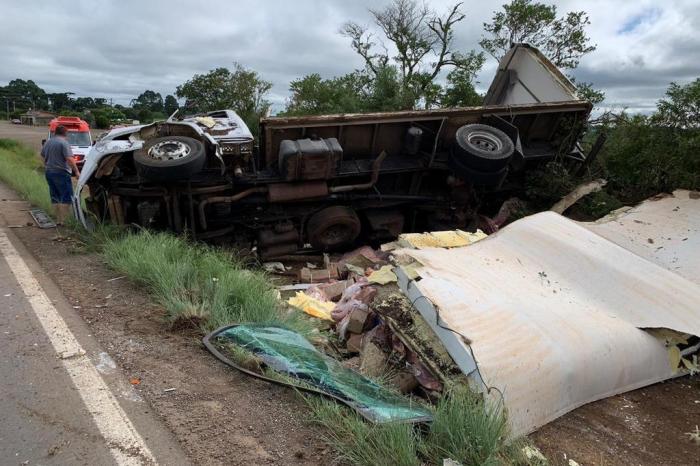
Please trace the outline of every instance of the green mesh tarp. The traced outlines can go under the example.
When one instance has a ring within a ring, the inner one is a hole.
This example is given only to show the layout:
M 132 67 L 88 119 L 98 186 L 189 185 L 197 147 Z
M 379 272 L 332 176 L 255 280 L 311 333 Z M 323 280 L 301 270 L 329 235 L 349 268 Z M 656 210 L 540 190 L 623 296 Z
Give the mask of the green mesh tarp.
M 424 422 L 432 419 L 430 410 L 377 384 L 354 371 L 344 367 L 336 360 L 320 352 L 307 340 L 296 332 L 276 326 L 250 324 L 225 327 L 217 330 L 204 338 L 204 342 L 208 349 L 224 362 L 245 372 L 263 378 L 267 378 L 241 367 L 227 357 L 221 349 L 229 345 L 234 345 L 253 354 L 272 370 L 303 382 L 299 387 L 308 391 L 316 391 L 334 398 L 351 407 L 368 420 L 378 423 L 393 422 Z M 315 389 L 309 390 L 309 386 Z

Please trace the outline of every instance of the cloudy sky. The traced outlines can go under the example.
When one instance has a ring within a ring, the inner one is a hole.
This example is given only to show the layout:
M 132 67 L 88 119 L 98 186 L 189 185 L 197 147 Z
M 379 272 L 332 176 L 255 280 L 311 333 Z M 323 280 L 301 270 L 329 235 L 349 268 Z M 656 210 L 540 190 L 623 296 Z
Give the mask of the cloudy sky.
M 372 22 L 366 8 L 379 8 L 389 0 L 267 0 L 210 0 L 203 2 L 164 0 L 75 0 L 64 2 L 38 0 L 4 2 L 0 19 L 0 86 L 15 78 L 32 79 L 48 92 L 70 91 L 79 96 L 106 97 L 124 105 L 146 89 L 153 89 L 166 96 L 194 74 L 238 62 L 257 71 L 274 85 L 269 98 L 281 110 L 288 95 L 289 81 L 316 71 L 325 77 L 344 74 L 362 66 L 362 62 L 351 50 L 347 39 L 338 34 L 339 27 L 348 20 L 368 25 Z M 605 106 L 645 112 L 653 108 L 670 81 L 685 83 L 700 76 L 700 9 L 697 0 L 564 0 L 555 2 L 560 12 L 583 9 L 589 12 L 591 23 L 588 31 L 598 50 L 585 57 L 574 74 L 579 79 L 593 83 L 607 93 Z M 455 28 L 457 49 L 477 48 L 483 25 L 505 0 L 465 0 L 462 9 L 468 17 Z M 481 90 L 487 88 L 497 64 L 490 58 L 479 77 Z M 433 9 L 443 13 L 453 1 L 426 0 Z

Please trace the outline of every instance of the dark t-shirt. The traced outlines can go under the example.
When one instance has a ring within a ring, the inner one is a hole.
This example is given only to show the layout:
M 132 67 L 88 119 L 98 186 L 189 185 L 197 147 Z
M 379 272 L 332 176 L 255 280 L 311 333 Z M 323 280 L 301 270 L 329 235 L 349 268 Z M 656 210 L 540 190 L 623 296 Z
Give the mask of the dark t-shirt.
M 65 171 L 70 174 L 72 170 L 70 166 L 67 162 L 67 159 L 73 156 L 71 148 L 66 139 L 61 137 L 52 137 L 42 146 L 41 154 L 45 162 L 45 167 L 47 171 Z

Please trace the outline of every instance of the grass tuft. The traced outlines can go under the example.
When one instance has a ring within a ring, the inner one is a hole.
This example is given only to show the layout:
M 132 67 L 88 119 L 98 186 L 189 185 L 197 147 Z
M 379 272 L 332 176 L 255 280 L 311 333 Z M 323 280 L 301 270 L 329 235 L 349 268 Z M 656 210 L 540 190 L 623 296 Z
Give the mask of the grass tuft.
M 416 426 L 408 424 L 371 424 L 347 408 L 331 401 L 314 397 L 306 397 L 307 402 L 312 409 L 314 421 L 325 428 L 325 439 L 338 453 L 342 459 L 355 466 L 367 466 L 379 464 L 414 465 L 442 465 L 444 459 L 452 459 L 465 466 L 542 464 L 527 459 L 522 449 L 527 443 L 518 439 L 509 441 L 506 417 L 500 406 L 488 403 L 466 388 L 447 393 L 438 403 L 433 422 L 421 433 Z
M 419 441 L 418 435 L 411 424 L 370 424 L 351 410 L 335 402 L 321 398 L 309 396 L 305 397 L 313 413 L 313 420 L 324 428 L 324 435 L 327 442 L 338 452 L 340 459 L 354 465 L 361 466 L 377 465 L 420 466 L 421 462 L 417 454 Z

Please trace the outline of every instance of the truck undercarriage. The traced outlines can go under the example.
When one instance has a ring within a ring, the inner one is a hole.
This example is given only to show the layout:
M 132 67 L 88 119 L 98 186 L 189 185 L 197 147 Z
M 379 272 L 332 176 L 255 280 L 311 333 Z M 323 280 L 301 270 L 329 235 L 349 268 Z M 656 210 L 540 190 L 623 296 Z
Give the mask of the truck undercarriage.
M 552 159 L 582 162 L 585 158 L 577 144 L 592 105 L 576 99 L 571 83 L 544 66 L 545 74 L 568 101 L 503 104 L 517 87 L 513 73 L 499 73 L 485 101 L 499 103 L 482 107 L 379 113 L 265 118 L 260 121 L 260 137 L 256 148 L 245 124 L 233 111 L 226 110 L 112 131 L 93 147 L 77 189 L 88 186 L 87 210 L 97 220 L 187 233 L 197 239 L 230 239 L 256 246 L 261 257 L 269 258 L 307 249 L 326 251 L 347 248 L 358 242 L 373 243 L 389 240 L 402 232 L 453 229 L 475 230 L 484 214 L 494 214 L 504 200 L 522 191 L 524 174 L 530 169 Z M 74 201 L 75 213 L 84 223 L 88 222 L 77 195 Z M 541 61 L 542 56 L 523 46 L 515 51 Z

